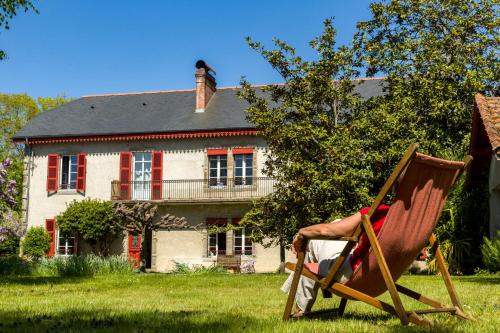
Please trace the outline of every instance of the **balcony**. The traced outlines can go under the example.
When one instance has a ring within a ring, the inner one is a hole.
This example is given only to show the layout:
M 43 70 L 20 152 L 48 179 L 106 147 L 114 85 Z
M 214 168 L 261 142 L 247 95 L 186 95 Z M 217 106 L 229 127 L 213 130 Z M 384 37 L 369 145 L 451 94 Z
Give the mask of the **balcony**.
M 274 178 L 260 177 L 253 177 L 241 178 L 234 179 L 224 178 L 216 179 L 197 179 L 150 181 L 132 181 L 128 182 L 112 181 L 111 188 L 111 200 L 134 201 L 148 201 L 152 200 L 167 203 L 189 203 L 196 202 L 200 203 L 205 202 L 209 203 L 214 202 L 249 202 L 264 196 L 273 192 L 275 183 Z

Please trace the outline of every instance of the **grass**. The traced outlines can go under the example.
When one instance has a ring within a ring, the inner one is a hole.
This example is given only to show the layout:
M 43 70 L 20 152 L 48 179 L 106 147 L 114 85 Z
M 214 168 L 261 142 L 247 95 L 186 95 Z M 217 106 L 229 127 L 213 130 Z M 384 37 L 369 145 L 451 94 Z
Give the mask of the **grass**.
M 85 256 L 70 256 L 66 257 L 60 256 L 33 261 L 20 258 L 18 256 L 0 257 L 0 274 L 2 275 L 50 277 L 51 276 L 88 276 L 112 274 L 124 274 L 131 273 L 133 270 L 127 258 L 122 256 L 101 257 L 94 255 L 87 255 Z
M 345 317 L 338 319 L 325 318 L 285 322 L 280 321 L 286 297 L 278 290 L 286 276 L 274 274 L 262 275 L 214 274 L 119 274 L 90 277 L 20 277 L 8 276 L 0 277 L 0 332 L 45 332 L 49 331 L 74 332 L 239 332 L 423 332 L 430 331 L 414 326 L 404 327 L 396 320 L 382 312 L 357 302 L 348 302 Z M 500 276 L 496 275 L 454 277 L 458 292 L 467 313 L 476 317 L 477 321 L 462 321 L 445 314 L 431 315 L 438 325 L 431 331 L 440 332 L 496 332 L 500 326 Z M 447 302 L 446 290 L 437 276 L 404 276 L 399 282 Z M 323 299 L 319 296 L 316 309 L 321 309 L 337 303 L 337 299 Z M 415 302 L 408 302 L 415 309 Z

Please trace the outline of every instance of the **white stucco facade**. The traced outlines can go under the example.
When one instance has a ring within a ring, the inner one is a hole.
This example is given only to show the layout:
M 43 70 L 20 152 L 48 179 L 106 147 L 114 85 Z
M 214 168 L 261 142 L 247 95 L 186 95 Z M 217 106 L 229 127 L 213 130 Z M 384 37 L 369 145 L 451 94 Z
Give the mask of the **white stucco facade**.
M 228 148 L 228 178 L 233 177 L 232 147 L 253 147 L 254 177 L 263 177 L 262 170 L 266 156 L 266 144 L 262 138 L 255 136 L 237 136 L 233 137 L 202 139 L 184 139 L 108 142 L 89 142 L 33 145 L 29 148 L 26 160 L 29 166 L 29 174 L 25 175 L 27 201 L 26 206 L 26 219 L 29 226 L 44 226 L 45 220 L 52 219 L 65 210 L 67 204 L 74 200 L 82 200 L 86 198 L 94 198 L 111 201 L 112 189 L 111 182 L 120 178 L 120 151 L 139 152 L 163 151 L 162 180 L 183 180 L 206 179 L 208 167 L 207 150 L 211 148 Z M 152 269 L 158 271 L 167 271 L 173 267 L 175 261 L 191 264 L 211 264 L 215 260 L 207 254 L 208 236 L 206 227 L 198 230 L 156 231 L 152 237 Z M 219 200 L 215 202 L 201 202 L 197 200 L 185 200 L 181 203 L 171 203 L 167 200 L 163 200 L 159 203 L 161 212 L 169 213 L 185 217 L 190 224 L 197 225 L 204 222 L 209 218 L 225 218 L 230 219 L 243 217 L 250 207 L 252 200 Z M 55 193 L 47 193 L 48 154 L 75 155 L 79 153 L 86 153 L 85 193 L 78 193 L 74 190 L 60 190 Z M 278 248 L 266 248 L 254 243 L 252 254 L 243 258 L 255 260 L 255 267 L 258 272 L 269 272 L 277 270 L 280 262 Z M 122 240 L 120 246 L 115 246 L 126 256 L 128 241 Z M 228 231 L 227 247 L 232 246 L 232 236 Z M 228 254 L 232 251 L 228 248 Z

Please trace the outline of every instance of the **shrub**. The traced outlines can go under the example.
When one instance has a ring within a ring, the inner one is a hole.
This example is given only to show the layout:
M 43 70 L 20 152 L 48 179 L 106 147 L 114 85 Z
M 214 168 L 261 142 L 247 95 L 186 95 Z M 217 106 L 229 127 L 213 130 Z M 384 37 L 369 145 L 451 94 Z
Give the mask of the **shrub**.
M 43 227 L 31 227 L 28 231 L 22 243 L 23 249 L 25 254 L 29 257 L 36 259 L 43 257 L 50 249 L 51 238 L 50 236 Z
M 0 276 L 13 275 L 20 275 L 24 276 L 31 275 L 33 269 L 34 263 L 22 258 L 18 256 L 5 256 L 0 258 Z
M 15 236 L 11 236 L 0 242 L 0 256 L 9 256 L 16 255 L 18 252 L 20 242 L 20 238 Z
M 481 246 L 482 259 L 485 266 L 489 271 L 494 272 L 500 271 L 500 231 L 497 231 L 496 235 L 491 241 L 486 237 L 483 238 L 484 242 Z
M 93 252 L 99 255 L 108 256 L 111 243 L 115 238 L 118 232 L 115 221 L 116 217 L 110 201 L 103 201 L 89 198 L 81 201 L 74 200 L 69 204 L 64 212 L 56 217 L 60 232 L 68 236 L 72 234 L 78 233 L 79 237 L 89 243 L 93 247 Z

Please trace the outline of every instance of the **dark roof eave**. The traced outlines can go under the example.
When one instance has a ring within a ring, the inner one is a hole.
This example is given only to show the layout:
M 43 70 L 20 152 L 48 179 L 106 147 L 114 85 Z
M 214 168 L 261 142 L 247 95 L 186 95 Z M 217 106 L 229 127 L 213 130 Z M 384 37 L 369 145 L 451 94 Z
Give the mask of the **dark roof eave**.
M 203 129 L 198 130 L 176 131 L 139 133 L 99 134 L 93 134 L 81 136 L 76 135 L 54 136 L 47 136 L 25 137 L 16 136 L 11 140 L 15 143 L 31 143 L 35 144 L 40 143 L 53 143 L 76 142 L 87 142 L 110 141 L 141 140 L 168 139 L 175 139 L 213 137 L 256 135 L 258 131 L 256 127 L 241 127 L 239 128 Z

